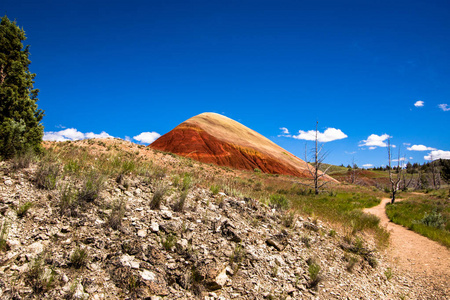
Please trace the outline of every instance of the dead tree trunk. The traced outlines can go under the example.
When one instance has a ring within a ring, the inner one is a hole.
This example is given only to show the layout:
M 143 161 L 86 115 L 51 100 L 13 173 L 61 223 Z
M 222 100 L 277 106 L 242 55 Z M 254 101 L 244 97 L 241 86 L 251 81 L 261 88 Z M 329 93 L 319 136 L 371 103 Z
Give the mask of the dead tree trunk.
M 389 169 L 388 167 L 389 173 L 389 178 L 391 186 L 391 194 L 392 196 L 391 201 L 392 205 L 395 201 L 395 198 L 396 194 L 399 189 L 399 185 L 401 180 L 401 176 L 402 170 L 400 167 L 400 149 L 399 149 L 397 169 L 397 173 L 396 178 L 393 177 L 395 177 L 392 172 L 391 162 L 392 160 L 391 149 L 390 138 L 388 138 L 388 148 L 387 146 L 388 152 L 388 157 Z
M 314 162 L 311 169 L 308 157 L 307 148 L 305 144 L 305 161 L 308 165 L 308 171 L 313 179 L 313 186 L 316 196 L 322 187 L 328 183 L 327 181 L 319 182 L 326 174 L 330 167 L 329 165 L 324 171 L 320 170 L 327 155 L 327 153 L 322 153 L 323 145 L 319 146 L 318 141 L 318 122 L 316 122 L 315 142 L 314 153 Z

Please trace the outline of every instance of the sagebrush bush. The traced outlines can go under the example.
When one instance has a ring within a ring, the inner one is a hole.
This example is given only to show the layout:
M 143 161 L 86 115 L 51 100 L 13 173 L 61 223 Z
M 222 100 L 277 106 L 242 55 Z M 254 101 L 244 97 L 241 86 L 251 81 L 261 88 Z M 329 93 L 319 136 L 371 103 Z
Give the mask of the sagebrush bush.
M 81 188 L 78 193 L 78 198 L 80 201 L 87 202 L 92 202 L 99 197 L 99 195 L 103 187 L 104 180 L 102 176 L 94 172 L 87 176 L 84 181 Z
M 125 215 L 125 202 L 122 200 L 118 200 L 113 203 L 111 213 L 108 219 L 108 223 L 111 228 L 115 230 L 119 229 L 122 223 L 122 220 Z
M 35 176 L 35 181 L 38 187 L 39 188 L 48 190 L 52 190 L 56 188 L 58 177 L 60 173 L 60 164 L 57 162 L 50 159 L 43 158 L 39 164 Z
M 69 186 L 71 185 L 65 185 L 60 191 L 60 197 L 59 204 L 60 214 L 75 217 L 78 215 L 78 211 L 79 203 L 77 195 L 74 190 L 74 189 Z
M 273 208 L 278 209 L 284 210 L 289 208 L 289 202 L 287 198 L 283 195 L 278 194 L 274 194 L 270 196 L 270 203 Z
M 166 193 L 168 189 L 167 186 L 162 183 L 161 183 L 156 186 L 152 199 L 150 203 L 150 208 L 154 210 L 156 209 L 160 209 L 161 204 Z

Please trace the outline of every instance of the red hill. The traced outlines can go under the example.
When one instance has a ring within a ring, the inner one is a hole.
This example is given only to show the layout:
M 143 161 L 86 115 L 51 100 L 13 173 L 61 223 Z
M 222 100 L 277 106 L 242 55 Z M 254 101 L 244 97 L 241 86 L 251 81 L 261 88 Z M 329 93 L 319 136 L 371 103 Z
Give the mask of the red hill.
M 260 134 L 237 122 L 224 116 L 213 113 L 203 113 L 185 121 L 166 134 L 162 136 L 149 146 L 155 149 L 173 153 L 182 156 L 189 157 L 202 162 L 226 166 L 238 169 L 251 170 L 257 168 L 266 173 L 291 175 L 301 177 L 310 177 L 308 170 L 308 164 L 282 148 Z M 335 180 L 327 176 L 327 180 Z

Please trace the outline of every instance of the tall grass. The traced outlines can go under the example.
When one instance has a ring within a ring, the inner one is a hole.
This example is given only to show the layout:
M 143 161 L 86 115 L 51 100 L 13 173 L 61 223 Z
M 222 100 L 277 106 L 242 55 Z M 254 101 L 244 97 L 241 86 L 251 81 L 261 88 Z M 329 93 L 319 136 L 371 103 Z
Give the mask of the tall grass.
M 450 202 L 447 200 L 442 200 L 428 195 L 426 196 L 420 196 L 392 204 L 388 204 L 386 207 L 387 214 L 391 221 L 404 226 L 418 233 L 438 242 L 447 247 L 450 248 Z

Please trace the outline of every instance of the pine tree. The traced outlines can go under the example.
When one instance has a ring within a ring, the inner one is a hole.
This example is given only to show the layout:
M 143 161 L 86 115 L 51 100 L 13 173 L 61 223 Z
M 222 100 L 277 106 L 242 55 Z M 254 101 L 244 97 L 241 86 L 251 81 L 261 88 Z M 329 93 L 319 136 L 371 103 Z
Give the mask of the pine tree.
M 42 110 L 38 109 L 36 102 L 39 90 L 33 87 L 35 75 L 29 71 L 29 46 L 24 46 L 22 42 L 26 39 L 25 32 L 17 26 L 15 21 L 11 22 L 5 15 L 1 20 L 0 27 L 0 156 L 4 158 L 9 158 L 30 150 L 37 152 L 41 152 L 41 143 L 43 135 L 43 126 L 40 122 L 44 115 Z

